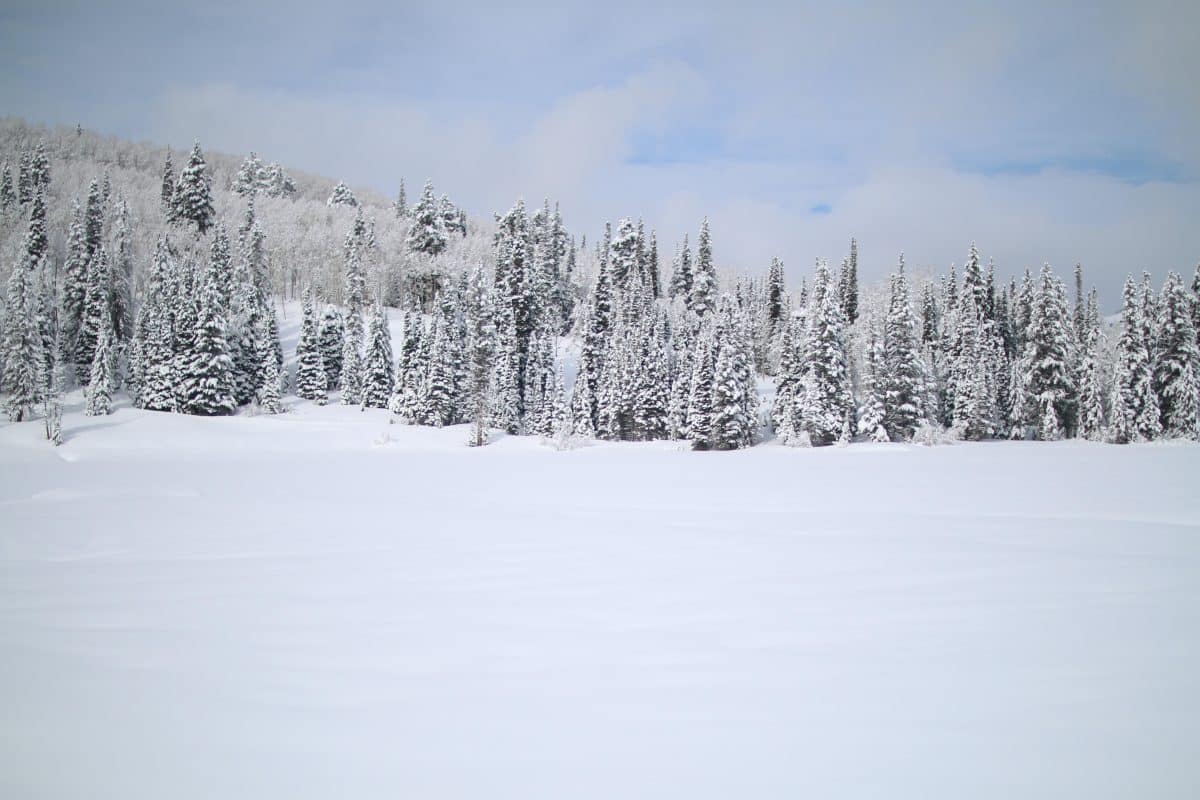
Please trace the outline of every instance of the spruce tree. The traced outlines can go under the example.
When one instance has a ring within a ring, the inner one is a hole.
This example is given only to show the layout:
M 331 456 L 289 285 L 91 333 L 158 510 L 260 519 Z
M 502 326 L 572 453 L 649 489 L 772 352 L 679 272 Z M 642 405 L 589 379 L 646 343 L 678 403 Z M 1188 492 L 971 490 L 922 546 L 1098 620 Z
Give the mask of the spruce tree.
M 318 405 L 325 405 L 327 398 L 327 390 L 326 375 L 319 345 L 318 328 L 311 287 L 305 289 L 302 306 L 303 312 L 300 336 L 296 351 L 297 364 L 296 393 L 297 397 L 314 401 Z
M 170 220 L 174 212 L 174 197 L 176 176 L 175 175 L 170 152 L 168 149 L 162 173 L 160 195 L 160 206 L 166 218 Z
M 738 361 L 744 359 L 744 355 L 734 342 L 728 339 L 721 344 L 714 370 L 712 389 L 712 412 L 711 429 L 708 439 L 713 450 L 734 450 L 746 445 L 751 437 L 752 423 L 747 417 L 745 394 L 749 388 L 745 382 Z
M 74 352 L 78 380 L 85 384 L 90 373 L 96 347 L 102 332 L 112 328 L 112 285 L 110 260 L 106 250 L 101 247 L 99 251 L 89 262 L 85 300 Z
M 327 201 L 327 206 L 332 207 L 341 205 L 358 208 L 359 204 L 353 192 L 348 188 L 344 182 L 339 181 L 334 187 Z
M 693 368 L 690 382 L 691 393 L 689 398 L 687 416 L 688 435 L 692 441 L 693 448 L 699 450 L 709 449 L 712 445 L 714 407 L 713 394 L 713 384 L 716 370 L 717 346 L 713 325 L 709 323 L 703 326 L 696 340 L 693 356 Z
M 318 339 L 327 378 L 327 387 L 335 388 L 339 385 L 341 369 L 342 353 L 344 345 L 344 327 L 341 315 L 335 307 L 328 305 L 321 316 L 318 333 Z
M 1123 293 L 1121 333 L 1117 341 L 1113 393 L 1111 408 L 1111 437 L 1117 444 L 1157 437 L 1159 431 L 1159 411 L 1157 397 L 1153 390 L 1153 373 L 1144 335 L 1141 304 L 1137 286 L 1130 275 L 1125 282 Z
M 1065 291 L 1048 266 L 1044 264 L 1035 296 L 1030 327 L 1027 335 L 1023 363 L 1028 372 L 1026 393 L 1034 401 L 1030 413 L 1029 424 L 1038 426 L 1039 436 L 1052 433 L 1056 439 L 1074 430 L 1077 406 L 1076 384 L 1070 367 L 1074 362 L 1072 324 L 1066 308 Z
M 421 197 L 411 212 L 411 223 L 406 242 L 410 251 L 434 257 L 444 251 L 447 245 L 447 238 L 443 219 L 437 202 L 434 196 L 432 181 L 426 181 Z
M 690 300 L 693 284 L 693 274 L 690 250 L 686 233 L 683 244 L 676 254 L 673 264 L 673 269 L 669 287 L 669 294 L 670 298 L 683 297 L 690 307 Z
M 122 199 L 118 204 L 113 236 L 111 275 L 111 319 L 115 343 L 127 343 L 132 338 L 134 319 L 133 286 L 133 257 L 132 232 L 127 201 Z
M 11 169 L 9 162 L 5 161 L 0 169 L 0 210 L 6 210 L 15 206 L 18 204 L 18 200 L 15 186 L 13 181 Z
M 368 326 L 367 345 L 363 365 L 363 377 L 361 397 L 362 408 L 386 408 L 393 390 L 393 371 L 391 339 L 386 314 L 382 306 L 377 306 Z
M 420 420 L 423 424 L 440 427 L 453 423 L 457 417 L 453 354 L 450 348 L 449 327 L 446 320 L 440 317 L 434 323 L 428 363 L 420 393 Z
M 487 442 L 487 412 L 488 388 L 494 344 L 494 332 L 482 267 L 476 267 L 469 276 L 465 295 L 466 351 L 468 366 L 466 385 L 466 411 L 471 427 L 469 445 L 482 446 Z
M 409 213 L 409 209 L 407 201 L 405 185 L 401 177 L 397 197 L 393 204 L 393 209 L 398 219 L 404 219 L 408 217 Z
M 112 397 L 116 382 L 116 360 L 113 348 L 113 336 L 110 325 L 106 324 L 101 330 L 93 358 L 86 394 L 85 415 L 92 416 L 102 416 L 111 413 Z
M 194 225 L 198 236 L 205 235 L 214 223 L 215 215 L 211 191 L 211 183 L 207 168 L 198 140 L 193 146 L 187 165 L 182 171 L 174 188 L 170 221 L 186 225 Z
M 1080 393 L 1077 433 L 1079 437 L 1095 441 L 1103 440 L 1106 428 L 1106 417 L 1104 404 L 1105 392 L 1102 370 L 1103 335 L 1097 321 L 1088 319 L 1085 314 L 1080 320 L 1086 331 L 1085 336 L 1079 377 Z
M 886 397 L 884 387 L 888 381 L 884 372 L 885 362 L 885 351 L 881 338 L 876 330 L 872 329 L 869 333 L 869 338 L 863 358 L 864 369 L 861 404 L 858 417 L 858 429 L 873 442 L 882 443 L 890 441 L 884 422 Z
M 1157 340 L 1154 383 L 1160 410 L 1163 433 L 1169 436 L 1194 439 L 1200 434 L 1200 351 L 1197 347 L 1197 336 L 1192 319 L 1192 301 L 1178 273 L 1169 272 L 1161 293 L 1161 314 Z
M 266 168 L 256 154 L 252 150 L 249 155 L 243 162 L 235 176 L 231 187 L 232 191 L 243 196 L 251 196 L 268 188 L 269 174 Z
M 891 440 L 906 441 L 911 439 L 921 421 L 926 417 L 923 400 L 926 388 L 922 385 L 925 371 L 918 344 L 915 317 L 912 310 L 902 254 L 898 271 L 892 278 L 888 311 L 884 326 L 882 347 L 883 351 L 882 374 L 877 376 L 882 384 L 884 415 L 884 424 Z
M 841 432 L 846 415 L 853 413 L 853 408 L 848 361 L 844 347 L 842 324 L 843 320 L 835 286 L 831 282 L 827 265 L 824 261 L 818 261 L 815 294 L 809 320 L 803 379 L 803 394 L 798 416 L 813 445 L 828 445 L 836 441 Z
M 261 412 L 272 415 L 283 413 L 284 409 L 281 397 L 281 377 L 279 365 L 274 358 L 267 358 L 264 363 L 264 379 L 263 384 L 258 394 L 258 407 Z
M 35 300 L 33 292 L 33 278 L 39 270 L 38 265 L 30 262 L 27 254 L 11 270 L 7 285 L 7 304 L 3 332 L 3 386 L 8 395 L 6 405 L 10 421 L 19 422 L 31 418 L 42 394 L 41 389 L 45 382 L 44 369 L 45 361 L 42 336 L 37 323 Z
M 695 272 L 693 276 L 690 299 L 690 307 L 693 312 L 702 317 L 715 310 L 718 290 L 716 272 L 712 253 L 711 238 L 708 220 L 706 217 L 702 223 L 699 236 Z
M 196 320 L 190 356 L 185 373 L 184 398 L 180 408 L 184 413 L 203 416 L 231 415 L 236 408 L 234 369 L 227 342 L 222 296 L 227 278 L 218 260 L 213 259 L 199 283 L 199 301 L 196 307 Z

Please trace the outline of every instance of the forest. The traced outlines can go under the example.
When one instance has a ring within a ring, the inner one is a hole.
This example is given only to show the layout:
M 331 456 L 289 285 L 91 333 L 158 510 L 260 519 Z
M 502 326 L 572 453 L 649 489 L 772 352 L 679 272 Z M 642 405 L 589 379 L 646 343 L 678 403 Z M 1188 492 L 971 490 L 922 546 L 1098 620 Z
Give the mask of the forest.
M 551 199 L 531 208 L 522 200 L 490 219 L 472 219 L 430 181 L 410 196 L 402 182 L 394 198 L 291 170 L 253 154 L 242 157 L 128 142 L 78 128 L 44 129 L 9 119 L 0 126 L 0 254 L 7 277 L 0 315 L 0 392 L 12 422 L 40 420 L 50 442 L 62 441 L 62 396 L 82 388 L 88 415 L 106 415 L 123 396 L 140 409 L 206 416 L 286 412 L 291 399 L 389 410 L 398 423 L 435 426 L 469 424 L 468 445 L 486 445 L 490 431 L 540 436 L 566 447 L 572 440 L 681 440 L 698 450 L 741 449 L 772 438 L 795 447 L 874 442 L 1079 438 L 1116 443 L 1200 437 L 1200 266 L 1188 281 L 1174 271 L 1156 288 L 1149 273 L 1126 278 L 1118 315 L 1106 317 L 1079 264 L 1064 278 L 1048 264 L 1003 281 L 964 231 L 965 262 L 938 272 L 909 273 L 901 253 L 886 281 L 859 285 L 857 241 L 848 237 L 846 254 L 835 267 L 823 258 L 789 284 L 779 258 L 759 272 L 721 265 L 707 218 L 672 247 L 633 215 L 604 224 L 599 235 L 573 234 Z M 280 316 L 298 311 L 302 326 L 293 352 L 280 344 Z

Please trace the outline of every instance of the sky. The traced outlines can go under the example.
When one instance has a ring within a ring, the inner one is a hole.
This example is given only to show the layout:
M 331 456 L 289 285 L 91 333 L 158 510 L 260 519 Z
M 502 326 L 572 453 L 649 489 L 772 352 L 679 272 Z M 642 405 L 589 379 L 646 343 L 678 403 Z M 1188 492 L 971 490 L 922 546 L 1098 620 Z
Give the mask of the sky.
M 1179 271 L 1189 277 L 1200 257 L 1200 8 L 1196 2 L 694 3 L 654 6 L 637 3 L 280 3 L 42 2 L 0 6 L 0 112 L 186 148 L 196 138 L 208 149 L 259 156 L 393 195 L 402 177 L 412 193 L 427 177 L 475 216 L 505 210 L 517 199 L 558 201 L 571 230 L 593 239 L 606 220 L 639 216 L 658 231 L 661 253 L 710 217 L 716 260 L 729 269 L 764 271 L 771 256 L 783 257 L 792 282 L 821 256 L 837 263 L 857 236 L 862 276 L 869 281 L 891 270 L 902 250 L 910 268 L 943 270 L 964 260 L 972 240 L 1004 277 L 1049 262 L 1065 275 L 1078 260 L 1112 305 L 1126 273 Z

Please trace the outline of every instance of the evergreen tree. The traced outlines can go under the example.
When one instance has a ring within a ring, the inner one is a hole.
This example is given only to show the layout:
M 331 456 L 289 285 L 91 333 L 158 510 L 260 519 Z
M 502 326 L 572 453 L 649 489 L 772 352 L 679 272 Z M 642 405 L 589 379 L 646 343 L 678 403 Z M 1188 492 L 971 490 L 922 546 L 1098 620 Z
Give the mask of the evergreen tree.
M 111 302 L 111 321 L 115 343 L 127 343 L 132 338 L 134 321 L 133 284 L 133 256 L 132 233 L 127 202 L 122 199 L 118 204 L 113 236 L 110 304 Z
M 712 425 L 714 414 L 713 385 L 716 372 L 716 362 L 718 357 L 714 326 L 710 322 L 703 325 L 696 341 L 693 357 L 693 369 L 690 382 L 691 386 L 687 415 L 687 432 L 692 441 L 694 449 L 705 450 L 711 448 L 713 434 Z
M 815 294 L 809 320 L 809 327 L 806 345 L 802 402 L 797 415 L 814 446 L 832 444 L 840 435 L 846 416 L 854 411 L 850 384 L 849 365 L 844 348 L 842 324 L 843 320 L 835 286 L 831 282 L 826 262 L 818 261 Z
M 41 388 L 45 382 L 44 371 L 45 358 L 41 332 L 38 327 L 33 291 L 33 278 L 40 268 L 25 256 L 22 261 L 14 266 L 9 275 L 7 286 L 7 305 L 4 320 L 3 353 L 3 385 L 8 395 L 6 405 L 10 420 L 17 423 L 31 418 L 42 394 Z
M 401 178 L 397 197 L 393 205 L 393 209 L 398 219 L 404 219 L 408 217 L 409 213 L 409 209 L 407 201 L 405 185 L 403 178 Z
M 84 414 L 90 416 L 102 416 L 111 413 L 112 398 L 116 382 L 116 361 L 113 346 L 113 336 L 110 325 L 106 324 L 102 327 L 91 365 Z
M 6 210 L 17 205 L 18 201 L 16 190 L 13 180 L 10 164 L 6 161 L 0 169 L 0 210 Z
M 403 319 L 403 338 L 395 368 L 392 397 L 389 403 L 389 409 L 404 422 L 412 424 L 420 421 L 421 413 L 421 394 L 426 371 L 423 357 L 423 321 L 419 313 L 405 311 Z
M 91 372 L 96 348 L 102 333 L 112 328 L 112 282 L 110 261 L 106 250 L 102 247 L 95 256 L 90 259 L 87 274 L 87 286 L 84 306 L 74 352 L 78 381 L 86 383 Z
M 706 217 L 702 223 L 698 242 L 697 257 L 690 298 L 690 307 L 693 312 L 702 317 L 715 309 L 717 296 L 717 278 L 712 254 L 711 239 L 708 221 Z
M 222 295 L 226 288 L 227 276 L 218 259 L 212 259 L 198 287 L 200 293 L 196 316 L 196 324 L 190 356 L 185 375 L 184 401 L 179 405 L 184 413 L 203 416 L 231 415 L 236 408 L 234 369 L 227 342 Z
M 318 332 L 318 340 L 327 377 L 327 386 L 333 388 L 339 385 L 341 369 L 342 355 L 344 344 L 344 329 L 342 317 L 335 307 L 330 305 L 326 307 L 321 317 Z
M 901 254 L 898 272 L 892 277 L 888 313 L 884 324 L 882 374 L 877 376 L 883 396 L 884 424 L 890 439 L 904 442 L 911 439 L 921 421 L 926 417 L 923 400 L 925 389 L 923 382 L 925 367 L 922 361 L 916 331 L 917 323 L 911 307 L 903 256 Z
M 327 201 L 327 206 L 332 207 L 342 205 L 353 207 L 360 206 L 353 192 L 340 180 L 333 189 Z
M 302 399 L 312 400 L 318 405 L 325 405 L 327 396 L 326 374 L 319 345 L 318 324 L 310 286 L 304 291 L 301 332 L 296 351 L 297 364 L 296 395 Z
M 283 413 L 284 407 L 282 403 L 280 386 L 281 380 L 280 368 L 274 358 L 267 358 L 264 363 L 264 381 L 258 395 L 258 401 L 259 409 L 264 413 L 272 415 Z
M 1071 367 L 1074 362 L 1072 325 L 1066 309 L 1065 292 L 1047 264 L 1042 269 L 1031 318 L 1022 364 L 1028 376 L 1025 382 L 1027 397 L 1032 399 L 1032 407 L 1027 409 L 1029 425 L 1039 428 L 1039 438 L 1044 434 L 1052 434 L 1055 439 L 1074 430 L 1077 407 L 1076 387 Z
M 198 237 L 206 234 L 213 224 L 215 218 L 211 190 L 211 183 L 206 164 L 198 140 L 193 146 L 187 166 L 182 171 L 173 191 L 172 211 L 170 221 L 195 226 Z
M 488 387 L 494 343 L 494 332 L 482 267 L 475 267 L 468 279 L 464 313 L 466 324 L 466 354 L 468 361 L 466 388 L 466 411 L 471 425 L 470 446 L 486 445 L 487 437 L 486 420 L 487 414 Z
M 744 360 L 744 354 L 733 341 L 727 340 L 721 344 L 715 367 L 711 393 L 713 409 L 709 440 L 713 449 L 722 450 L 736 449 L 744 446 L 751 440 L 753 424 L 746 414 L 746 393 L 749 389 L 744 380 L 745 365 L 738 362 Z
M 251 196 L 268 188 L 270 176 L 266 168 L 256 154 L 252 150 L 248 156 L 243 162 L 235 176 L 231 187 L 232 191 L 243 196 Z
M 434 197 L 434 189 L 431 181 L 426 181 L 421 198 L 411 212 L 412 221 L 406 241 L 410 251 L 434 257 L 444 251 L 447 245 L 446 232 L 438 204 Z
M 693 274 L 690 250 L 686 234 L 682 246 L 678 251 L 673 262 L 673 269 L 668 293 L 671 298 L 682 297 L 690 304 L 693 282 Z
M 171 219 L 174 212 L 175 200 L 175 184 L 176 178 L 170 152 L 168 149 L 162 173 L 160 196 L 160 206 L 167 219 Z
M 45 203 L 44 190 L 39 186 L 32 199 L 30 205 L 28 235 L 25 241 L 25 248 L 30 256 L 32 262 L 37 263 L 48 253 L 49 245 L 46 229 L 46 218 L 47 212 Z
M 1197 336 L 1192 320 L 1193 302 L 1178 273 L 1169 272 L 1161 293 L 1161 315 L 1157 341 L 1154 379 L 1164 435 L 1196 439 L 1200 434 L 1200 351 L 1197 346 Z
M 420 421 L 424 424 L 440 427 L 453 423 L 457 418 L 455 377 L 454 372 L 454 355 L 451 351 L 449 324 L 445 319 L 439 316 L 435 321 L 429 354 L 429 359 L 420 394 Z
M 1141 303 L 1136 285 L 1131 276 L 1126 279 L 1123 291 L 1122 330 L 1117 342 L 1113 394 L 1111 406 L 1111 436 L 1115 442 L 1120 443 L 1155 438 L 1159 433 L 1159 407 L 1153 388 L 1153 373 L 1144 335 Z
M 50 167 L 45 140 L 40 140 L 31 156 L 30 163 L 31 199 L 41 190 L 44 194 L 50 187 Z
M 1086 329 L 1080 372 L 1080 395 L 1077 434 L 1082 438 L 1098 441 L 1104 437 L 1106 426 L 1106 419 L 1104 403 L 1105 393 L 1102 370 L 1103 335 L 1097 321 L 1088 319 L 1086 315 L 1081 315 L 1081 323 Z
M 393 390 L 393 371 L 391 339 L 386 314 L 382 306 L 377 306 L 369 324 L 367 340 L 367 347 L 363 365 L 363 379 L 361 403 L 364 408 L 386 408 Z
M 361 404 L 364 381 L 364 365 L 362 352 L 364 339 L 366 334 L 361 310 L 351 307 L 344 318 L 343 341 L 340 376 L 342 405 L 357 405 Z
M 886 394 L 883 388 L 886 384 L 886 378 L 884 374 L 885 358 L 885 348 L 876 330 L 871 329 L 864 355 L 864 371 L 862 391 L 862 403 L 859 410 L 858 429 L 873 442 L 882 443 L 890 441 L 884 422 Z

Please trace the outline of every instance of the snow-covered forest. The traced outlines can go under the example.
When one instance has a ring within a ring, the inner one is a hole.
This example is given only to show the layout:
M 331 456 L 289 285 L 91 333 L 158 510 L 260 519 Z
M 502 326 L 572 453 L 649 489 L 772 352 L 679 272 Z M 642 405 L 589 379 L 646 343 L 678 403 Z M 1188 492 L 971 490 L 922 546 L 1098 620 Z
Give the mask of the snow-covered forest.
M 7 276 L 2 318 L 4 403 L 11 421 L 43 420 L 48 439 L 62 439 L 60 396 L 81 386 L 90 415 L 106 415 L 123 396 L 136 408 L 206 416 L 287 411 L 291 399 L 389 409 L 397 423 L 436 426 L 470 423 L 469 444 L 485 445 L 490 431 L 541 436 L 562 446 L 581 440 L 681 440 L 700 450 L 746 448 L 771 437 L 799 446 L 898 441 L 1081 438 L 1119 443 L 1200 435 L 1200 266 L 1188 282 L 1174 271 L 1156 288 L 1148 274 L 1127 278 L 1117 318 L 1107 319 L 1078 264 L 1065 279 L 1048 264 L 1004 282 L 964 232 L 965 263 L 937 275 L 908 273 L 901 253 L 883 285 L 860 284 L 855 239 L 837 266 L 818 258 L 813 270 L 793 270 L 790 284 L 778 258 L 757 276 L 720 267 L 719 236 L 704 219 L 677 243 L 662 241 L 633 215 L 605 224 L 600 235 L 574 234 L 558 204 L 515 205 L 492 220 L 472 220 L 430 181 L 420 190 L 399 186 L 394 200 L 293 171 L 252 153 L 242 158 L 121 141 L 77 129 L 43 130 L 10 119 L 0 131 L 0 247 Z M 280 317 L 302 314 L 295 348 L 282 347 Z

